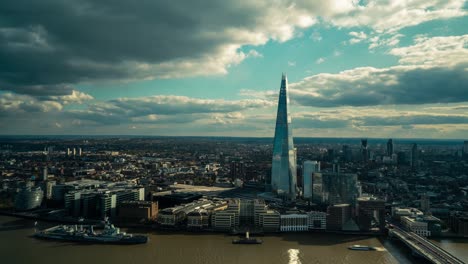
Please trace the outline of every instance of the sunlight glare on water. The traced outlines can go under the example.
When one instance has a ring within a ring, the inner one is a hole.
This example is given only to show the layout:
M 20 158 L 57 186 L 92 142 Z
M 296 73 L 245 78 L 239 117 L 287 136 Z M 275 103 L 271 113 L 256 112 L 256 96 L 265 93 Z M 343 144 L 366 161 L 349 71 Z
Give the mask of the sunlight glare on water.
M 301 262 L 299 256 L 299 250 L 297 249 L 290 249 L 288 250 L 289 258 L 289 264 L 301 264 Z

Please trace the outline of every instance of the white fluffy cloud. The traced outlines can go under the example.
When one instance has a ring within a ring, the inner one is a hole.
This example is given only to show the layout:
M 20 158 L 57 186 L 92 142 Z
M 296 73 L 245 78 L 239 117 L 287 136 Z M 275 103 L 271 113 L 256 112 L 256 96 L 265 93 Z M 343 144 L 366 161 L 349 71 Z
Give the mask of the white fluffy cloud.
M 394 48 L 388 53 L 400 57 L 399 61 L 401 64 L 433 66 L 441 66 L 448 67 L 463 63 L 468 63 L 468 35 L 463 35 L 459 36 L 430 37 L 419 37 L 415 39 L 415 44 L 407 47 Z
M 465 89 L 468 85 L 468 35 L 454 36 L 426 38 L 417 38 L 414 45 L 390 50 L 390 54 L 400 57 L 400 62 L 404 65 L 385 68 L 363 67 L 351 69 L 334 74 L 323 73 L 311 76 L 291 85 L 291 96 L 293 100 L 302 105 L 328 107 L 332 107 L 345 105 L 356 106 L 400 104 L 414 104 L 464 102 L 468 101 L 468 94 Z
M 0 94 L 0 115 L 3 116 L 13 117 L 19 115 L 41 112 L 44 113 L 56 111 L 61 111 L 63 107 L 59 102 L 53 101 L 42 101 L 30 96 L 24 95 L 19 95 L 10 93 Z

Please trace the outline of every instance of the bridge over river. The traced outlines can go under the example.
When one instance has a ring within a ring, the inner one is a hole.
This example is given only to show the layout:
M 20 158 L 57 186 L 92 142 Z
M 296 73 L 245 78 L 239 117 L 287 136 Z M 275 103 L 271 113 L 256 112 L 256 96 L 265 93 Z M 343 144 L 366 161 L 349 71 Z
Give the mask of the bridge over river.
M 438 246 L 427 239 L 416 234 L 415 233 L 406 231 L 396 226 L 392 226 L 394 227 L 389 229 L 389 236 L 396 238 L 400 240 L 405 243 L 408 247 L 412 249 L 413 253 L 418 256 L 422 257 L 435 264 L 462 264 L 466 262 L 464 262 L 443 249 Z

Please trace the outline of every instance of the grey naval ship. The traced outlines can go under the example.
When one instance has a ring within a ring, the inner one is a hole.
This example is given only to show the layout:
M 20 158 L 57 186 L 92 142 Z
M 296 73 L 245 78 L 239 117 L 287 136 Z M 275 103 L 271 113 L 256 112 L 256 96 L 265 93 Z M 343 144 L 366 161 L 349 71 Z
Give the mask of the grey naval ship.
M 142 244 L 148 242 L 148 236 L 128 234 L 120 231 L 120 229 L 116 227 L 107 220 L 104 223 L 104 229 L 100 232 L 95 232 L 93 225 L 58 225 L 35 233 L 34 237 L 41 239 L 46 239 L 81 243 L 104 244 Z

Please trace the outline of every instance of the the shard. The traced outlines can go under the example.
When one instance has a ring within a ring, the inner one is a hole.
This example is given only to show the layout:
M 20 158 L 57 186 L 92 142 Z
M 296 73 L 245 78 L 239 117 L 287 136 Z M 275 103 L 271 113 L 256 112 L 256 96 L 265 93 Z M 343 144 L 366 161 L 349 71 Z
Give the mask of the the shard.
M 296 198 L 297 186 L 296 163 L 296 149 L 294 148 L 291 125 L 291 118 L 289 114 L 289 101 L 287 77 L 283 74 L 281 82 L 281 86 L 279 95 L 277 116 L 274 140 L 273 150 L 271 184 L 272 191 L 285 198 L 293 200 Z

